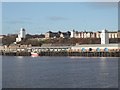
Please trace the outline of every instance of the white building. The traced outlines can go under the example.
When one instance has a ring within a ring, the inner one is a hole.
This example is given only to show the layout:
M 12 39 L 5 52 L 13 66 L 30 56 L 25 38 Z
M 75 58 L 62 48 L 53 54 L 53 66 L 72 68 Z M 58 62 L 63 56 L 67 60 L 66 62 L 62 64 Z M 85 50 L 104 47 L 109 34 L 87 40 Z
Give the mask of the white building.
M 24 28 L 21 28 L 19 35 L 20 38 L 25 38 L 26 34 L 26 32 Z
M 106 30 L 102 30 L 101 35 L 101 44 L 109 44 L 109 34 L 107 30 L 105 29 Z
M 72 38 L 75 37 L 75 30 L 72 30 L 71 33 L 70 37 Z
M 26 32 L 24 28 L 21 28 L 20 32 L 19 33 L 17 39 L 16 37 L 16 42 L 20 42 L 21 41 L 25 38 L 26 34 Z
M 80 45 L 72 46 L 71 49 L 73 51 L 89 51 L 91 47 L 92 51 L 115 51 L 120 50 L 120 47 L 119 49 L 118 44 L 82 44 L 84 45 Z

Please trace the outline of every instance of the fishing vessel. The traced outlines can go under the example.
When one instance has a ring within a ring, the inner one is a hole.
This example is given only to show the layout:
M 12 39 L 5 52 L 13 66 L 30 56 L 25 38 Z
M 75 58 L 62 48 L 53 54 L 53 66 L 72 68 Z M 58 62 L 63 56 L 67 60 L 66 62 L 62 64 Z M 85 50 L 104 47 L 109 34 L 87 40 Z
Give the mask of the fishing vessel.
M 31 52 L 31 56 L 35 57 L 40 56 L 40 54 L 36 52 Z

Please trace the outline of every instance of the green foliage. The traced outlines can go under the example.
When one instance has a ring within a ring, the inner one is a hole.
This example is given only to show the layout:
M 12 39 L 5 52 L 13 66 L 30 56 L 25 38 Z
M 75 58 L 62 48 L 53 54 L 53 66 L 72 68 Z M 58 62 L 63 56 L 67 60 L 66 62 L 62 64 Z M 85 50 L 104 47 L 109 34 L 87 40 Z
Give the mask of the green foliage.
M 31 44 L 33 46 L 42 46 L 40 45 L 45 44 L 60 45 L 76 45 L 76 43 L 81 44 L 100 44 L 101 41 L 100 40 L 102 39 L 98 38 L 61 38 L 47 39 L 40 39 L 42 36 L 42 38 L 45 36 L 43 35 L 33 35 L 27 34 L 25 39 L 24 39 L 20 42 L 17 44 L 21 44 L 30 45 Z M 2 44 L 5 45 L 9 45 L 16 41 L 17 35 L 6 35 L 8 36 L 4 36 L 4 38 L 2 40 Z M 120 42 L 120 40 L 116 38 L 117 39 L 114 38 L 112 39 L 110 39 L 110 43 L 116 43 Z
M 16 39 L 17 35 L 7 35 L 9 36 L 4 36 L 4 38 L 2 40 L 2 44 L 5 45 L 9 45 L 16 41 Z
M 20 44 L 30 45 L 31 44 L 33 46 L 41 46 L 43 44 L 38 40 L 33 40 L 27 39 L 29 40 L 21 41 Z

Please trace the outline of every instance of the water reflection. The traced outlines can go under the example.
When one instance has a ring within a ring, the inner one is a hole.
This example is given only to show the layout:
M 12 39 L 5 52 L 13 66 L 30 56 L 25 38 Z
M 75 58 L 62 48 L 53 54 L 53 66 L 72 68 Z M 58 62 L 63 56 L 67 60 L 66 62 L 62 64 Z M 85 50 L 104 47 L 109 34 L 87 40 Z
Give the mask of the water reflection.
M 102 82 L 99 82 L 99 84 L 103 85 L 104 87 L 109 88 L 109 87 L 113 87 L 112 84 L 109 84 L 107 81 L 114 81 L 112 79 L 114 77 L 115 80 L 117 81 L 117 78 L 118 78 L 118 74 L 114 74 L 113 76 L 111 76 L 113 74 L 113 72 L 110 72 L 110 70 L 113 71 L 113 68 L 111 68 L 112 66 L 111 64 L 113 64 L 114 62 L 109 62 L 110 61 L 109 59 L 111 58 L 105 58 L 105 57 L 102 57 L 100 60 L 101 60 L 99 64 L 100 67 L 100 70 L 99 71 L 100 73 L 99 73 L 99 79 L 100 79 L 100 81 L 102 81 Z M 117 68 L 116 69 L 114 68 L 115 71 L 116 71 L 116 73 L 117 73 L 117 70 L 119 70 Z M 115 85 L 118 86 L 118 83 Z M 116 65 L 116 66 L 118 66 Z M 117 62 L 117 61 L 116 61 Z M 117 63 L 116 63 L 117 64 Z M 111 68 L 111 69 L 110 68 Z
M 108 59 L 104 58 L 99 59 L 102 61 L 99 63 L 101 72 L 107 72 L 107 60 Z
M 15 56 L 19 59 L 22 59 L 24 57 L 22 56 Z
M 118 73 L 117 68 L 118 68 L 117 64 L 118 64 L 117 58 L 97 58 L 73 57 L 35 57 L 37 58 L 29 57 L 25 57 L 21 58 L 15 57 L 4 57 L 3 60 L 3 71 L 4 69 L 3 76 L 3 88 L 104 88 L 108 87 L 109 88 L 113 87 L 118 87 Z

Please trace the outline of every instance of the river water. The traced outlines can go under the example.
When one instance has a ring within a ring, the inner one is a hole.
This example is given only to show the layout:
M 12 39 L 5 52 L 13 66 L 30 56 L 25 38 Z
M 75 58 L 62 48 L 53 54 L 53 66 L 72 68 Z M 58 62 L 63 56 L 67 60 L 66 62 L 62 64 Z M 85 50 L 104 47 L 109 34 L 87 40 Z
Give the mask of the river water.
M 102 58 L 96 57 L 97 58 L 83 57 L 30 57 L 24 56 L 26 57 L 16 56 L 3 56 L 2 59 L 2 87 L 5 88 L 117 88 L 118 86 L 118 58 L 106 58 L 100 57 Z

